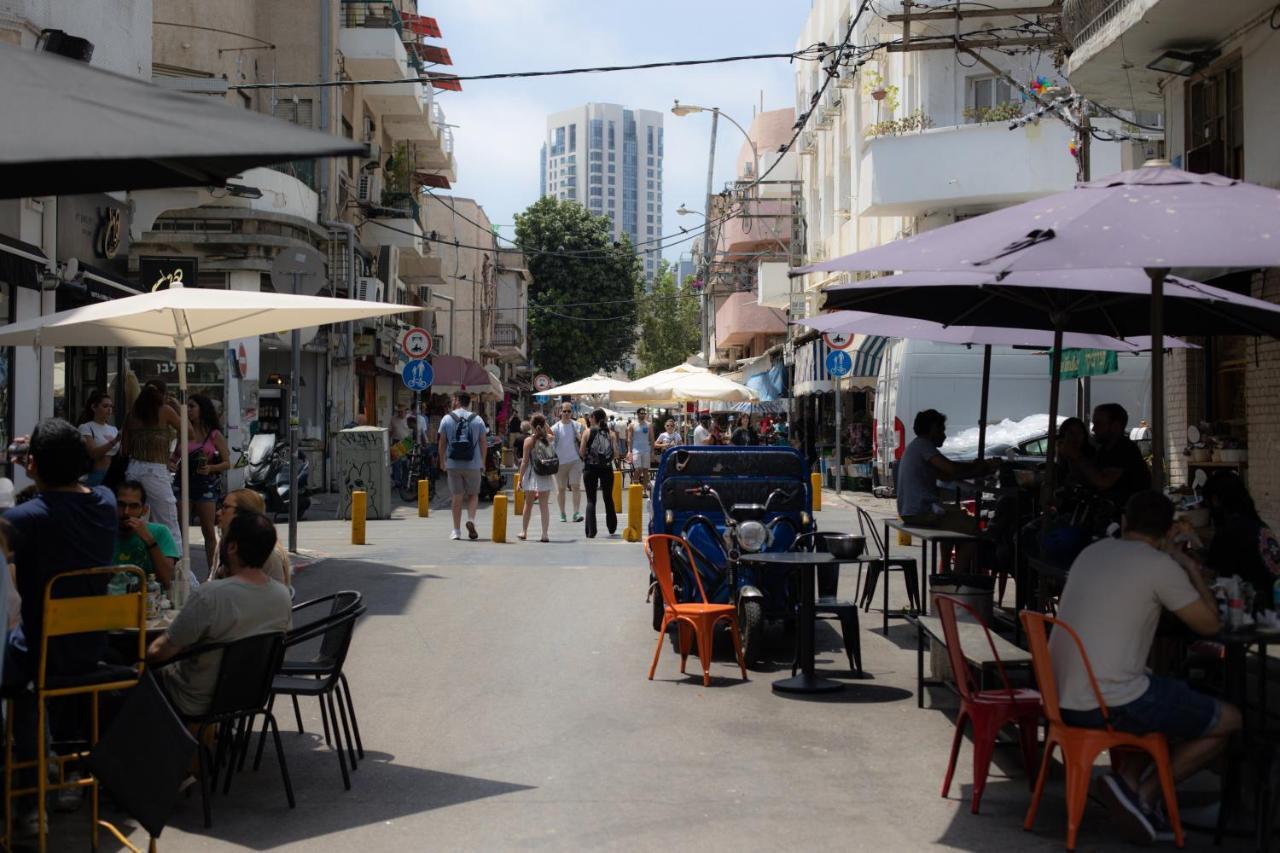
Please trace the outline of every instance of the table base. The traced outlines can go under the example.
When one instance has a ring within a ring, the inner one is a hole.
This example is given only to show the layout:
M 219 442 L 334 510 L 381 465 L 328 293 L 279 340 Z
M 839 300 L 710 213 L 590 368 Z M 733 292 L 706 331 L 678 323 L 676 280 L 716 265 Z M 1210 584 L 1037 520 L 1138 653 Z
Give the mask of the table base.
M 811 674 L 803 673 L 795 676 L 775 681 L 771 684 L 773 691 L 779 693 L 814 694 L 839 692 L 845 688 L 845 684 Z

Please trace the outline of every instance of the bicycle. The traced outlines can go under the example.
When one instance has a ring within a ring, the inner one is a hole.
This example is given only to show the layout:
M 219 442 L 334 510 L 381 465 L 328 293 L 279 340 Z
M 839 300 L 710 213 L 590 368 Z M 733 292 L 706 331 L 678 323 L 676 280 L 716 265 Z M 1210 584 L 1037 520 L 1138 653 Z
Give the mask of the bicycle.
M 416 445 L 402 458 L 403 464 L 400 468 L 404 475 L 397 477 L 394 484 L 402 501 L 410 502 L 416 501 L 418 494 L 418 482 L 424 479 L 428 480 L 430 491 L 434 492 L 440 469 L 435 463 L 434 448 L 424 445 Z

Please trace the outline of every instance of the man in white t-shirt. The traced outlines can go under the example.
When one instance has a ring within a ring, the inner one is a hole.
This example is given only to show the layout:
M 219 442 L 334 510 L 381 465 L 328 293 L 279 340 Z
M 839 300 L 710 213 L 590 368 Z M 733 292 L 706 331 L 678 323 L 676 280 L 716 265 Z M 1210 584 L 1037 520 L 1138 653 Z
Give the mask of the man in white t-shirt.
M 396 407 L 393 415 L 388 424 L 389 438 L 392 443 L 401 441 L 410 434 L 407 423 L 407 408 L 402 405 Z
M 637 410 L 635 422 L 629 424 L 627 432 L 627 439 L 630 449 L 630 455 L 634 473 L 645 491 L 648 492 L 648 478 L 651 460 L 651 446 L 652 426 L 649 422 L 646 408 L 641 407 Z
M 1107 711 L 1105 720 L 1084 664 L 1070 635 L 1054 629 L 1049 644 L 1063 721 L 1072 726 L 1103 728 L 1108 720 L 1116 730 L 1138 734 L 1161 732 L 1170 740 L 1171 768 L 1175 780 L 1185 779 L 1215 759 L 1242 722 L 1239 710 L 1194 690 L 1183 681 L 1147 673 L 1146 666 L 1161 612 L 1169 610 L 1198 635 L 1213 636 L 1220 628 L 1216 602 L 1194 563 L 1171 543 L 1174 527 L 1172 502 L 1156 491 L 1137 491 L 1125 505 L 1121 539 L 1104 539 L 1083 550 L 1073 563 L 1060 600 L 1057 617 L 1079 635 Z M 1157 773 L 1144 776 L 1150 762 L 1144 755 L 1113 755 L 1113 771 L 1102 779 L 1098 791 L 1113 813 L 1139 842 L 1161 840 L 1169 830 L 1157 805 L 1161 790 Z
M 557 491 L 556 495 L 562 523 L 567 521 L 565 509 L 565 489 L 572 491 L 573 521 L 578 522 L 583 520 L 580 512 L 582 463 L 578 445 L 584 428 L 573 418 L 572 404 L 565 402 L 559 406 L 559 420 L 551 427 L 553 442 L 559 462 L 559 468 L 555 475 Z
M 709 414 L 699 415 L 698 424 L 694 429 L 692 444 L 697 445 L 707 445 L 711 443 L 711 433 L 710 426 L 711 418 Z
M 459 392 L 455 397 L 455 408 L 440 420 L 438 432 L 438 454 L 441 470 L 446 472 L 450 491 L 453 526 L 449 539 L 456 540 L 461 538 L 461 516 L 464 499 L 467 504 L 468 520 L 466 524 L 469 539 L 474 540 L 479 537 L 475 524 L 486 445 L 487 426 L 481 418 L 468 409 L 472 397 L 466 392 Z M 468 441 L 472 447 L 466 459 L 458 456 Z M 460 433 L 465 428 L 468 432 Z

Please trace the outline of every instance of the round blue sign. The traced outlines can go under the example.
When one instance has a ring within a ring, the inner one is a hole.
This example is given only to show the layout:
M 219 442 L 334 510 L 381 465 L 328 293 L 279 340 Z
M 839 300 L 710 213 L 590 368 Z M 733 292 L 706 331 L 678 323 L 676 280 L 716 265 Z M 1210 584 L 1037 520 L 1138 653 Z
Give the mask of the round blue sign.
M 832 350 L 827 354 L 825 363 L 827 371 L 832 377 L 842 377 L 848 374 L 852 367 L 852 360 L 848 353 L 843 350 Z
M 406 363 L 402 370 L 402 376 L 405 386 L 415 392 L 425 391 L 430 387 L 433 381 L 433 368 L 426 360 L 413 360 Z

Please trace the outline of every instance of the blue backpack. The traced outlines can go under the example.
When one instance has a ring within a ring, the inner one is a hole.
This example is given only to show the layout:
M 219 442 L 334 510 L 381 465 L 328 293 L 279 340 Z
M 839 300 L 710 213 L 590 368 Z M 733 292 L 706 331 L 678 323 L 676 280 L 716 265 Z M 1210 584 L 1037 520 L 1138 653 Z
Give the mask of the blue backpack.
M 459 461 L 471 461 L 475 457 L 476 443 L 470 429 L 470 424 L 474 418 L 475 414 L 469 414 L 461 418 L 454 416 L 455 428 L 448 444 L 447 450 L 449 459 Z

